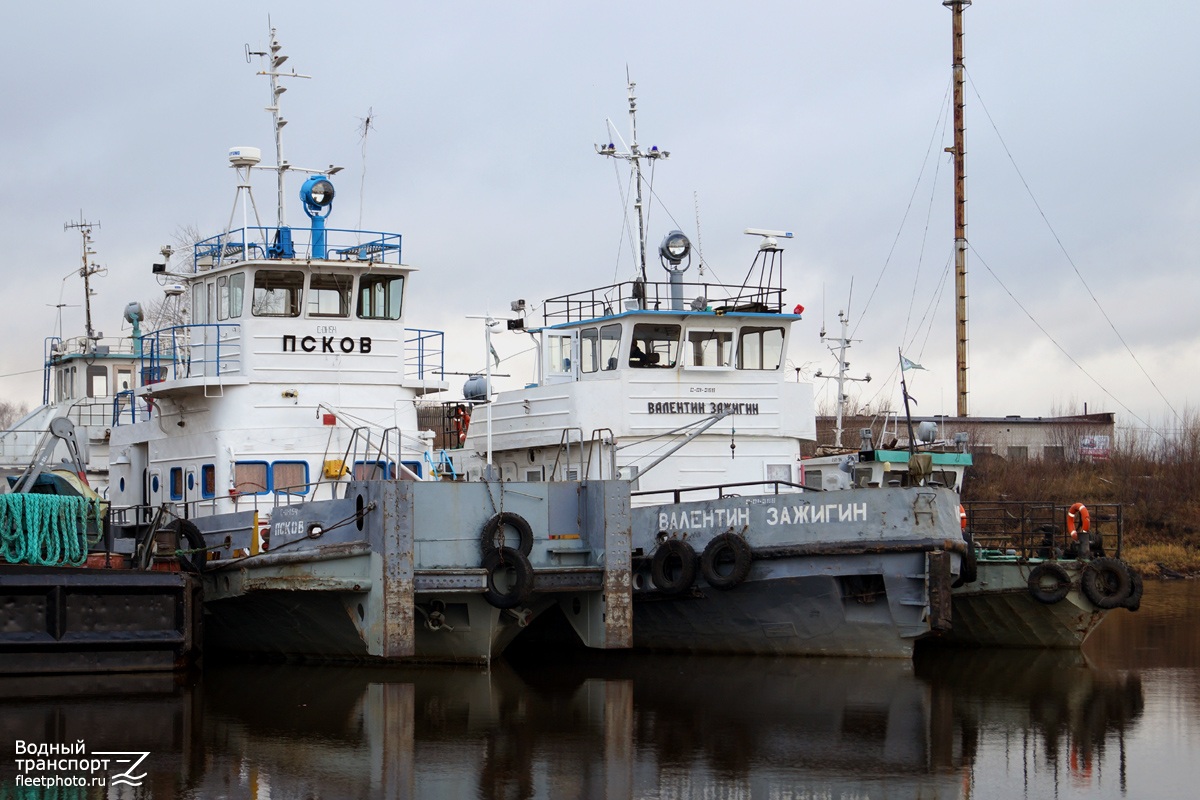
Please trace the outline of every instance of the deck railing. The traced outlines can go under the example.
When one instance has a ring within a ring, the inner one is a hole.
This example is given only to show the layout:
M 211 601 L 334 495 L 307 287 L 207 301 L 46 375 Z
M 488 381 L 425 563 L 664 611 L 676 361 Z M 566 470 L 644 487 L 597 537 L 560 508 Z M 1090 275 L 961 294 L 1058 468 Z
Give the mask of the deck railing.
M 546 325 L 562 324 L 618 314 L 627 311 L 640 310 L 671 311 L 672 284 L 667 282 L 637 282 L 620 283 L 547 299 L 544 305 L 544 320 Z M 752 285 L 735 286 L 719 283 L 680 283 L 684 310 L 730 312 L 782 313 L 784 287 Z
M 1070 536 L 1067 516 L 1072 504 L 1044 502 L 1002 501 L 970 501 L 962 503 L 967 515 L 967 527 L 980 553 L 1013 556 L 1022 559 L 1076 558 L 1080 555 L 1078 539 Z M 1123 542 L 1123 507 L 1119 504 L 1087 504 L 1090 521 L 1090 539 L 1094 551 L 1119 557 Z
M 241 373 L 241 356 L 240 325 L 227 323 L 174 326 L 149 333 L 142 336 L 141 384 L 146 385 L 171 380 L 200 377 L 215 379 Z
M 312 230 L 307 228 L 247 227 L 229 231 L 200 241 L 193 245 L 193 272 L 200 272 L 253 258 L 266 259 L 294 259 L 307 260 L 318 256 L 313 248 Z M 395 264 L 401 264 L 401 234 L 386 232 L 325 228 L 325 259 Z

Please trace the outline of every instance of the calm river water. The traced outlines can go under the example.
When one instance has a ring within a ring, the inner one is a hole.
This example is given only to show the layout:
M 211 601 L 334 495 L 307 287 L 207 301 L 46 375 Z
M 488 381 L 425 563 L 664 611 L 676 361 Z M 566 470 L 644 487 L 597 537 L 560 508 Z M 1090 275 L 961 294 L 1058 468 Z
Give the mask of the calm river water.
M 1192 798 L 1200 796 L 1200 581 L 1148 585 L 1141 612 L 1114 611 L 1081 653 L 985 651 L 920 653 L 915 662 L 841 660 L 596 656 L 549 663 L 520 659 L 481 670 L 278 666 L 210 666 L 200 677 L 5 678 L 0 686 L 0 798 L 452 798 L 825 798 Z M 109 758 L 108 769 L 31 773 L 17 749 L 58 743 L 85 748 L 89 758 Z M 28 786 L 36 774 L 94 780 L 96 786 Z M 112 783 L 123 770 L 140 785 Z

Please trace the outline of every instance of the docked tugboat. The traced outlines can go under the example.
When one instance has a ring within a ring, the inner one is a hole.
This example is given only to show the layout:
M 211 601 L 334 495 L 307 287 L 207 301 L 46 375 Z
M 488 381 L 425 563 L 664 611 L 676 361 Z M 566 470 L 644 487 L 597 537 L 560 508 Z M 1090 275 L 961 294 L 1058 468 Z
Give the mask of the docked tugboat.
M 950 624 L 950 589 L 965 551 L 957 496 L 951 489 L 922 483 L 865 493 L 824 487 L 804 475 L 800 444 L 816 437 L 811 385 L 787 380 L 786 353 L 802 309 L 785 307 L 782 277 L 784 231 L 749 229 L 760 245 L 744 282 L 684 281 L 692 250 L 683 232 L 669 232 L 658 251 L 668 280 L 647 279 L 643 236 L 639 272 L 633 280 L 545 300 L 542 325 L 529 326 L 524 314 L 493 326 L 533 334 L 538 340 L 538 374 L 525 388 L 466 396 L 474 418 L 454 459 L 474 479 L 558 481 L 622 478 L 632 486 L 633 645 L 639 649 L 718 653 L 908 657 L 916 640 Z M 598 152 L 630 161 L 641 214 L 642 161 L 664 158 L 664 151 L 639 149 L 636 135 L 628 153 L 606 143 Z M 634 84 L 628 84 L 630 116 L 635 114 Z
M 953 624 L 929 640 L 934 643 L 978 647 L 1079 648 L 1110 611 L 1120 608 L 1137 611 L 1143 592 L 1142 576 L 1120 557 L 1123 545 L 1122 508 L 1116 504 L 1070 504 L 1042 501 L 962 501 L 961 514 L 969 549 L 963 568 L 951 591 Z M 821 468 L 832 485 L 866 487 L 863 491 L 880 491 L 878 487 L 899 486 L 922 480 L 961 491 L 972 462 L 970 454 L 956 451 L 947 443 L 934 441 L 931 435 L 908 451 L 872 448 L 866 435 L 861 451 L 848 455 L 816 457 L 805 462 L 810 473 Z M 924 479 L 913 475 L 913 470 L 924 470 Z
M 273 30 L 261 73 L 270 79 L 277 166 L 265 166 L 256 147 L 230 150 L 244 224 L 201 241 L 156 271 L 182 286 L 188 314 L 181 322 L 140 336 L 140 385 L 120 395 L 109 454 L 111 525 L 117 532 L 167 531 L 203 582 L 208 646 L 216 649 L 288 657 L 393 660 L 411 659 L 488 662 L 537 614 L 560 601 L 578 609 L 579 633 L 588 646 L 624 647 L 629 641 L 629 490 L 618 480 L 544 484 L 456 481 L 451 462 L 432 448 L 432 435 L 418 430 L 415 401 L 444 388 L 442 332 L 409 327 L 404 300 L 416 268 L 402 263 L 400 234 L 326 227 L 334 203 L 333 168 L 313 172 L 288 164 L 281 155 L 279 102 L 285 78 L 304 77 L 279 69 L 285 60 Z M 277 173 L 278 224 L 259 225 L 251 191 L 251 173 L 262 168 Z M 284 179 L 293 172 L 308 173 L 300 193 L 309 228 L 286 225 Z
M 98 673 L 184 670 L 197 662 L 201 653 L 202 623 L 199 579 L 182 569 L 174 548 L 147 529 L 140 538 L 125 536 L 111 525 L 106 501 L 108 444 L 117 394 L 134 386 L 138 364 L 132 338 L 106 337 L 92 329 L 90 280 L 103 270 L 92 263 L 92 224 L 82 221 L 66 225 L 81 231 L 86 322 L 85 335 L 73 337 L 52 336 L 46 340 L 42 404 L 0 434 L 0 674 Z

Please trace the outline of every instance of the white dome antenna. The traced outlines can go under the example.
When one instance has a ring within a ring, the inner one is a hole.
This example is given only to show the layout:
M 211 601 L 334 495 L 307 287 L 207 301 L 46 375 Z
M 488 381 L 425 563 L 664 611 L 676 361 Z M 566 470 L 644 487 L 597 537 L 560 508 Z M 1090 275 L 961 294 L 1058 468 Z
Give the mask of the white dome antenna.
M 243 146 L 229 148 L 228 159 L 231 165 L 236 168 L 248 168 L 258 165 L 261 161 L 261 149 L 256 147 Z

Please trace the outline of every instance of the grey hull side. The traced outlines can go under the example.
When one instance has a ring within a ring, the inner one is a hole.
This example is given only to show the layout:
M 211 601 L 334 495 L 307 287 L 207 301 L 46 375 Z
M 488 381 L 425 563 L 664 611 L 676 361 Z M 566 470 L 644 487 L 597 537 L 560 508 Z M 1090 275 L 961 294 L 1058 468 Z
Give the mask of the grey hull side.
M 997 563 L 981 560 L 978 565 L 978 581 L 952 590 L 953 628 L 940 638 L 947 644 L 984 647 L 1079 648 L 1103 620 L 1107 612 L 1093 605 L 1079 590 L 1078 567 L 1071 562 L 1059 562 L 1072 578 L 1073 587 L 1063 600 L 1052 604 L 1039 603 L 1029 592 L 1027 581 L 1032 565 L 1009 561 Z
M 762 655 L 911 657 L 914 641 L 949 622 L 948 588 L 963 549 L 957 497 L 947 489 L 919 488 L 882 488 L 723 498 L 635 508 L 633 542 L 640 559 L 634 573 L 634 647 L 641 650 Z M 725 589 L 714 588 L 701 575 L 687 590 L 669 596 L 655 587 L 652 564 L 666 540 L 683 541 L 698 557 L 717 536 L 736 533 L 752 548 L 751 568 L 743 582 Z
M 634 603 L 634 647 L 641 650 L 713 654 L 911 657 L 913 642 L 900 636 L 885 608 L 865 609 L 849 620 L 841 607 L 841 598 L 834 579 L 816 576 L 750 584 L 737 594 L 725 594 L 702 601 L 672 598 Z
M 586 645 L 605 649 L 630 646 L 629 491 L 626 481 L 485 484 L 446 482 L 365 481 L 348 483 L 344 498 L 271 508 L 269 550 L 255 550 L 255 534 L 268 527 L 264 510 L 194 519 L 209 546 L 223 557 L 208 562 L 204 575 L 207 643 L 215 650 L 300 659 L 486 663 L 498 655 L 533 618 L 565 597 L 581 609 L 573 621 Z M 524 563 L 489 571 L 482 566 L 483 531 L 501 517 L 519 518 L 529 530 L 507 529 L 511 555 Z M 529 590 L 507 604 L 509 573 L 528 572 Z

